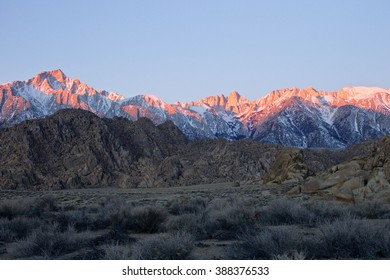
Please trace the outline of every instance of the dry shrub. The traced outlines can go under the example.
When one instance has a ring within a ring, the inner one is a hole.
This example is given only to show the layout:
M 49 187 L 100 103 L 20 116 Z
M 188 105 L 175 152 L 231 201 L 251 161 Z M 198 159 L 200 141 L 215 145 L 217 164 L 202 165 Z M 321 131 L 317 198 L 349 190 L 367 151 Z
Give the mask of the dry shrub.
M 204 229 L 201 215 L 193 214 L 183 214 L 178 216 L 169 216 L 162 226 L 162 231 L 172 232 L 185 231 L 191 233 L 197 240 L 205 238 L 206 236 Z
M 12 242 L 24 238 L 29 234 L 35 229 L 42 226 L 42 222 L 38 218 L 22 217 L 17 217 L 11 220 L 5 219 L 4 218 L 0 220 L 0 241 L 7 242 Z
M 79 237 L 73 228 L 69 228 L 65 231 L 60 231 L 57 224 L 43 226 L 35 230 L 25 238 L 11 244 L 8 249 L 8 253 L 18 258 L 27 258 L 35 256 L 35 257 L 45 259 L 53 259 L 64 254 L 77 250 L 86 245 L 87 239 Z
M 57 201 L 55 197 L 51 195 L 47 195 L 37 199 L 31 198 L 27 198 L 4 201 L 0 202 L 0 218 L 12 219 L 19 216 L 39 217 L 45 212 L 57 211 Z
M 389 204 L 379 200 L 376 200 L 372 201 L 368 201 L 358 204 L 354 207 L 354 211 L 358 217 L 362 218 L 371 219 L 390 219 L 390 206 Z
M 18 216 L 20 216 L 29 215 L 32 208 L 33 208 L 35 201 L 34 199 L 15 199 L 17 200 L 12 200 L 2 201 L 0 204 L 0 218 L 3 218 L 12 219 Z
M 306 208 L 315 216 L 315 225 L 319 226 L 318 225 L 339 219 L 346 219 L 351 218 L 355 216 L 354 209 L 353 205 L 334 201 L 325 201 L 323 202 L 313 202 L 305 204 Z
M 306 258 L 306 253 L 304 252 L 294 250 L 288 253 L 285 253 L 273 256 L 273 259 L 276 260 L 305 260 Z
M 194 246 L 194 237 L 190 233 L 184 232 L 178 232 L 174 233 L 165 233 L 152 236 L 145 239 L 136 243 L 132 248 L 132 259 L 149 260 L 170 260 L 187 259 L 190 255 Z
M 130 258 L 131 254 L 130 248 L 126 245 L 122 245 L 118 243 L 114 243 L 116 244 L 108 244 L 103 247 L 104 254 L 103 255 L 103 259 L 108 260 L 126 260 Z
M 303 205 L 301 203 L 287 200 L 288 199 L 282 199 L 273 201 L 266 207 L 261 211 L 260 216 L 260 222 L 264 224 L 273 225 L 289 225 L 296 224 L 311 225 L 315 222 L 316 216 Z
M 138 233 L 153 233 L 157 232 L 162 224 L 165 220 L 167 216 L 165 209 L 159 207 L 145 206 L 139 206 L 125 205 L 115 214 L 111 216 L 114 229 L 123 230 L 131 230 Z
M 375 259 L 390 258 L 390 225 L 388 221 L 375 221 L 351 219 L 339 219 L 337 220 L 320 226 L 320 230 L 322 234 L 319 245 L 318 247 L 323 249 L 319 251 L 318 258 L 335 259 Z
M 233 199 L 229 199 L 215 199 L 206 207 L 203 222 L 204 226 L 204 230 L 210 238 L 215 238 L 223 240 L 232 239 L 236 238 L 241 233 L 253 230 L 255 225 L 256 225 L 257 213 L 253 200 Z
M 276 226 L 278 227 L 268 228 L 261 231 L 256 234 L 245 234 L 240 237 L 237 243 L 230 248 L 228 255 L 234 259 L 272 259 L 278 256 L 288 256 L 293 252 L 304 252 L 304 248 L 302 248 L 302 238 L 298 231 L 287 226 Z
M 209 201 L 208 199 L 198 197 L 196 198 L 190 198 L 186 197 L 178 200 L 175 200 L 168 202 L 167 209 L 168 207 L 168 212 L 173 215 L 194 214 L 196 214 L 204 211 L 205 208 Z

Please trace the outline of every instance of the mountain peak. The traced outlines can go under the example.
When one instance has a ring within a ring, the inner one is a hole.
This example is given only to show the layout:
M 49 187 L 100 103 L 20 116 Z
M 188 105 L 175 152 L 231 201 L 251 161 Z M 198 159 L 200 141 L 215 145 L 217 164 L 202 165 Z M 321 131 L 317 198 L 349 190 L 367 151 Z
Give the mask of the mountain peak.
M 317 93 L 318 92 L 313 86 L 309 86 L 304 90 L 311 92 L 316 92 Z
M 229 95 L 228 97 L 230 97 L 230 96 L 235 98 L 239 98 L 242 96 L 236 91 L 232 91 Z
M 35 78 L 37 78 L 41 80 L 46 79 L 50 77 L 54 78 L 56 80 L 61 83 L 64 83 L 67 77 L 61 69 L 54 69 L 56 70 L 46 71 L 42 72 L 35 76 Z
M 63 73 L 64 72 L 60 69 L 56 69 L 56 70 L 49 71 L 48 73 L 59 81 L 62 82 L 68 77 Z
M 227 98 L 227 105 L 228 107 L 232 106 L 234 107 L 238 106 L 240 98 L 241 97 L 237 91 L 232 91 L 234 92 L 231 92 Z

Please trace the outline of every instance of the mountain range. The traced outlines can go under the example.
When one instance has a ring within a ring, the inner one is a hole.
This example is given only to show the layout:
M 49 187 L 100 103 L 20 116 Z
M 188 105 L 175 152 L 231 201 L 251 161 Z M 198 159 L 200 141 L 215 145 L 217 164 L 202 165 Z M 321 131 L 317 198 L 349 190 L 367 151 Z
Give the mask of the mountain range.
M 343 148 L 370 139 L 377 139 L 390 133 L 390 89 L 374 87 L 347 87 L 333 92 L 319 91 L 311 87 L 304 89 L 292 88 L 273 91 L 264 97 L 251 101 L 241 96 L 235 90 L 227 96 L 221 95 L 211 96 L 194 102 L 168 104 L 158 97 L 151 95 L 139 95 L 128 98 L 114 92 L 98 91 L 75 78 L 69 78 L 60 69 L 41 73 L 25 81 L 8 82 L 0 85 L 0 127 L 8 127 L 26 120 L 43 118 L 65 108 L 83 109 L 94 113 L 100 117 L 124 117 L 131 120 L 136 120 L 145 117 L 158 125 L 170 120 L 191 140 L 214 138 L 222 138 L 231 140 L 247 138 L 265 142 L 303 148 L 309 147 L 318 148 Z

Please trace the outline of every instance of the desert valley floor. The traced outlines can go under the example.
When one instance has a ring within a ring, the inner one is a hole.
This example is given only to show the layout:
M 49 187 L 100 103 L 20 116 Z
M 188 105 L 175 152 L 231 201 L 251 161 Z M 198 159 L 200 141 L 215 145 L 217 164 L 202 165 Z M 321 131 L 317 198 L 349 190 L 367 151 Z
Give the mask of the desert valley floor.
M 329 193 L 286 195 L 292 184 L 238 185 L 226 183 L 165 188 L 139 188 L 133 189 L 105 188 L 41 191 L 0 191 L 0 259 L 7 259 L 386 259 L 390 258 L 390 209 L 389 204 L 373 201 L 355 204 L 338 201 Z

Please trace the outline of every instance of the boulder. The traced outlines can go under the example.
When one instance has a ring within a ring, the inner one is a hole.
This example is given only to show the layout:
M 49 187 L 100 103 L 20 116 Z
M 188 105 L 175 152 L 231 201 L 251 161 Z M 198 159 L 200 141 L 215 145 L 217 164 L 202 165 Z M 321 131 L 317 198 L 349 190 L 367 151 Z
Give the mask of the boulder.
M 308 170 L 306 165 L 304 161 L 303 152 L 297 149 L 285 149 L 278 155 L 267 174 L 265 175 L 264 180 L 265 183 L 299 182 L 304 180 L 308 175 Z

